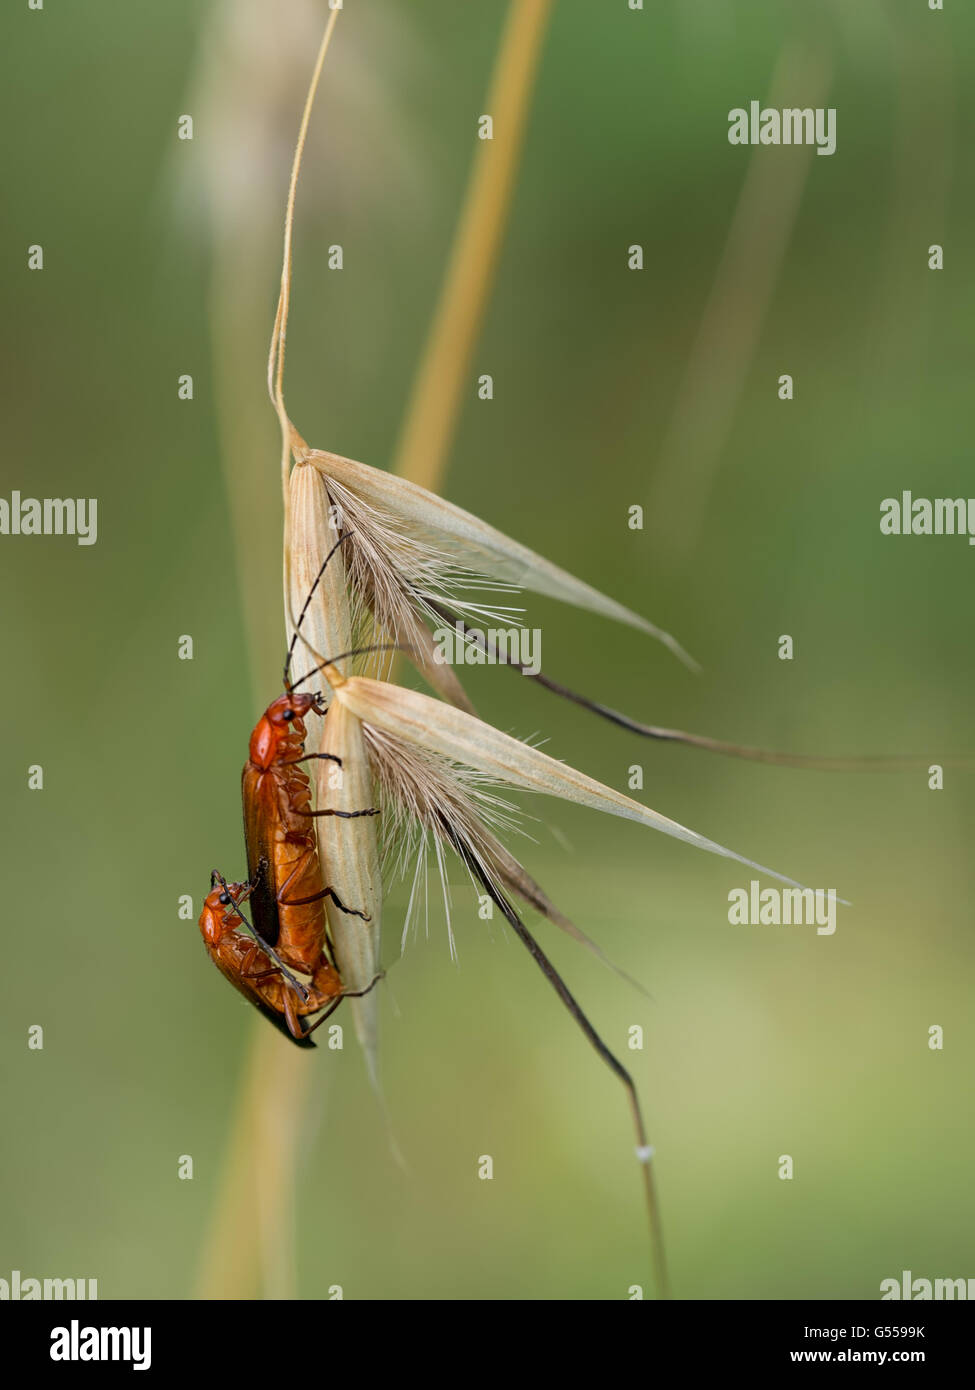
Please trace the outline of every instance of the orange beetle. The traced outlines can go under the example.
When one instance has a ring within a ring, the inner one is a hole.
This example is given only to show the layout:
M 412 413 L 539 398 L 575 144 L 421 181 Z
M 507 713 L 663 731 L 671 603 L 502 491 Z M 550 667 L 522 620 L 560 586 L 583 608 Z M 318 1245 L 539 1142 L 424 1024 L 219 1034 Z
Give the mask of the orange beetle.
M 270 704 L 251 735 L 248 760 L 241 776 L 246 849 L 251 889 L 250 899 L 256 935 L 275 948 L 285 963 L 312 976 L 315 985 L 317 970 L 328 962 L 325 958 L 326 924 L 324 901 L 328 897 L 342 910 L 368 921 L 366 914 L 344 906 L 333 889 L 324 884 L 312 819 L 316 815 L 337 815 L 346 818 L 377 814 L 373 809 L 358 812 L 312 811 L 310 779 L 299 765 L 304 760 L 305 716 L 311 710 L 324 714 L 323 696 L 288 691 Z M 327 753 L 313 756 L 339 761 Z
M 312 986 L 303 986 L 281 967 L 275 953 L 268 953 L 248 930 L 239 905 L 251 894 L 249 885 L 227 883 L 218 873 L 211 875 L 212 888 L 205 901 L 199 924 L 209 956 L 224 976 L 280 1030 L 302 1047 L 315 1047 L 309 1035 L 337 1006 L 345 992 L 338 972 L 325 960 L 320 961 Z M 302 1020 L 324 1009 L 328 1010 L 310 1026 Z

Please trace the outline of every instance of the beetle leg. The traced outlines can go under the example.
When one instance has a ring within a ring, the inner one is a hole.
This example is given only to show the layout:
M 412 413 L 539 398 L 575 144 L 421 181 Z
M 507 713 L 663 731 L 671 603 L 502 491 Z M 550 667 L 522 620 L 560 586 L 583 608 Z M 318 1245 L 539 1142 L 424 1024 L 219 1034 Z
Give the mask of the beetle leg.
M 258 971 L 252 968 L 258 964 L 260 957 L 265 954 L 255 942 L 251 944 L 241 964 L 241 978 L 250 979 L 260 979 L 272 974 L 279 973 L 274 965 L 270 969 Z
M 341 1002 L 344 995 L 340 995 L 330 1003 L 322 1014 L 316 1019 L 314 1023 L 303 1029 L 303 1035 L 308 1036 L 316 1030 L 335 1010 Z
M 329 897 L 337 908 L 347 914 L 356 916 L 365 921 L 372 920 L 369 915 L 357 910 L 348 908 L 342 902 L 333 888 L 326 887 L 312 895 L 296 899 L 289 899 L 284 896 L 289 884 L 303 870 L 307 856 L 301 858 L 278 890 L 277 899 L 279 906 L 290 907 L 306 905 Z M 313 853 L 313 847 L 309 846 L 309 853 Z
M 308 897 L 293 900 L 285 897 L 286 892 L 290 884 L 303 873 L 310 858 L 314 856 L 316 848 L 312 839 L 308 837 L 306 845 L 306 852 L 294 865 L 277 892 L 276 898 L 279 905 L 288 907 L 303 905 L 319 900 L 327 894 L 324 890 Z
M 340 767 L 342 766 L 342 760 L 340 757 L 326 753 L 314 753 L 312 754 L 305 754 L 301 758 L 289 760 L 283 760 L 282 765 L 286 766 L 298 764 L 302 762 L 314 759 L 327 760 L 334 762 Z
M 304 1035 L 308 1036 L 318 1028 L 331 1015 L 341 1002 L 343 998 L 354 998 L 361 997 L 369 993 L 379 980 L 383 979 L 386 972 L 380 971 L 365 989 L 356 991 L 346 990 L 328 1005 L 324 1012 L 316 1019 L 314 1023 L 304 1029 Z
M 254 981 L 267 978 L 273 976 L 280 976 L 280 971 L 275 967 L 271 967 L 270 969 L 257 971 L 253 971 L 245 969 L 241 971 L 241 978 Z
M 335 890 L 329 886 L 311 896 L 294 900 L 288 900 L 278 896 L 279 905 L 288 907 L 304 905 L 327 898 L 331 899 L 337 908 L 348 915 L 356 916 L 367 922 L 371 920 L 370 916 L 358 910 L 348 908 L 339 898 Z
M 306 1035 L 306 1031 L 303 1027 L 296 1009 L 293 996 L 290 991 L 286 991 L 284 998 L 284 1007 L 286 1023 L 289 1031 L 296 1040 L 300 1040 Z

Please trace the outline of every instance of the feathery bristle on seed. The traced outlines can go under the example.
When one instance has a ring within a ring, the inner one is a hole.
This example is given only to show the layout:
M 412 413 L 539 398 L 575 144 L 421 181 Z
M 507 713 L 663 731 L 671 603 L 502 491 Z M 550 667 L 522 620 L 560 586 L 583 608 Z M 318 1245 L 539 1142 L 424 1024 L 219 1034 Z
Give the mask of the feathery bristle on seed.
M 405 949 L 412 925 L 415 934 L 421 914 L 429 935 L 429 865 L 432 852 L 440 882 L 451 958 L 458 958 L 451 920 L 451 901 L 447 876 L 448 852 L 460 852 L 475 892 L 482 892 L 470 865 L 477 864 L 494 890 L 515 895 L 584 947 L 633 987 L 646 995 L 645 987 L 614 963 L 595 942 L 557 908 L 498 837 L 510 833 L 526 834 L 521 810 L 495 791 L 509 785 L 502 775 L 495 776 L 408 741 L 371 724 L 362 725 L 383 810 L 384 851 L 381 855 L 385 880 L 412 876 L 409 901 L 402 931 L 401 950 Z
M 385 878 L 406 878 L 412 868 L 412 886 L 400 944 L 404 949 L 412 926 L 416 931 L 421 906 L 426 920 L 428 903 L 427 865 L 430 849 L 434 854 L 441 886 L 451 958 L 456 959 L 457 951 L 452 927 L 445 851 L 458 840 L 465 845 L 500 889 L 503 883 L 494 860 L 495 830 L 504 833 L 521 832 L 517 807 L 493 790 L 504 784 L 474 769 L 448 760 L 372 726 L 362 726 L 383 809 L 384 827 L 383 873 Z
M 625 623 L 660 641 L 693 670 L 698 665 L 669 633 L 466 511 L 406 479 L 341 456 L 309 447 L 300 441 L 295 448 L 295 462 L 316 468 L 328 481 L 329 487 L 342 488 L 350 505 L 359 504 L 363 523 L 369 527 L 369 510 L 374 514 L 373 529 L 384 529 L 436 550 L 445 545 L 449 547 L 447 562 L 457 581 L 453 586 L 455 608 L 465 574 L 483 588 L 485 575 L 491 587 L 513 585 Z M 474 606 L 470 611 L 488 612 L 483 606 Z M 421 573 L 419 587 L 425 588 Z
M 479 602 L 475 595 L 520 593 L 518 586 L 460 566 L 433 536 L 418 528 L 409 531 L 401 520 L 363 500 L 332 478 L 326 486 L 337 509 L 341 531 L 351 534 L 346 550 L 346 563 L 353 594 L 352 617 L 357 643 L 362 633 L 370 632 L 373 640 L 401 641 L 413 631 L 417 614 L 439 624 L 443 620 L 435 605 L 445 606 L 470 621 L 492 620 L 505 625 L 523 609 Z M 380 679 L 387 675 L 390 657 L 377 664 Z

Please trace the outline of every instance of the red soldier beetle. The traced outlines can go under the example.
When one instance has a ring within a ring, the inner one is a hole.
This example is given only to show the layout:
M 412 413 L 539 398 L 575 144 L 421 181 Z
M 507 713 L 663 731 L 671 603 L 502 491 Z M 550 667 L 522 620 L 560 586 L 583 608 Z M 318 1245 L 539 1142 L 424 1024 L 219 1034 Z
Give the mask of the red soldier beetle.
M 305 716 L 311 710 L 324 714 L 322 695 L 298 694 L 291 689 L 271 703 L 256 726 L 250 740 L 249 757 L 242 774 L 242 793 L 251 907 L 256 935 L 275 948 L 284 963 L 311 976 L 314 986 L 319 968 L 331 969 L 325 956 L 326 932 L 324 900 L 330 897 L 340 910 L 365 919 L 365 914 L 345 906 L 324 882 L 311 817 L 332 814 L 348 818 L 377 813 L 371 809 L 362 812 L 312 811 L 310 779 L 299 765 L 304 760 Z M 339 761 L 330 754 L 309 755 Z
M 218 872 L 211 874 L 211 891 L 206 898 L 200 920 L 200 926 L 208 954 L 221 973 L 276 1027 L 300 1047 L 315 1047 L 310 1036 L 331 1014 L 347 994 L 361 995 L 364 991 L 346 991 L 337 970 L 326 961 L 319 964 L 313 985 L 303 986 L 286 968 L 273 950 L 260 941 L 240 906 L 251 894 L 250 884 L 229 884 Z M 325 1010 L 311 1025 L 304 1022 L 308 1017 Z

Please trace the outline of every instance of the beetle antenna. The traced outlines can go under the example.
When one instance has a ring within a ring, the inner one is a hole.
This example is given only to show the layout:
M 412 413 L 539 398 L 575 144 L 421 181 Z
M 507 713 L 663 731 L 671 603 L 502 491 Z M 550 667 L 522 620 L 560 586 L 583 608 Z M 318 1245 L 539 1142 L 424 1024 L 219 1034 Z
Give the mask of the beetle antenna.
M 294 685 L 289 684 L 289 673 L 298 635 L 298 631 L 305 616 L 319 583 L 323 576 L 328 563 L 344 542 L 352 536 L 352 531 L 346 531 L 330 549 L 322 563 L 305 599 L 303 606 L 295 624 L 290 643 L 288 648 L 284 670 L 284 687 L 289 694 L 295 689 Z
M 413 648 L 403 644 L 393 643 L 384 643 L 364 646 L 340 653 L 331 658 L 323 658 L 317 666 L 293 683 L 289 688 L 289 693 L 321 671 L 326 667 L 348 658 L 361 655 L 380 652 L 397 651 L 407 654 L 413 653 Z M 302 635 L 302 640 L 316 656 L 320 656 Z

